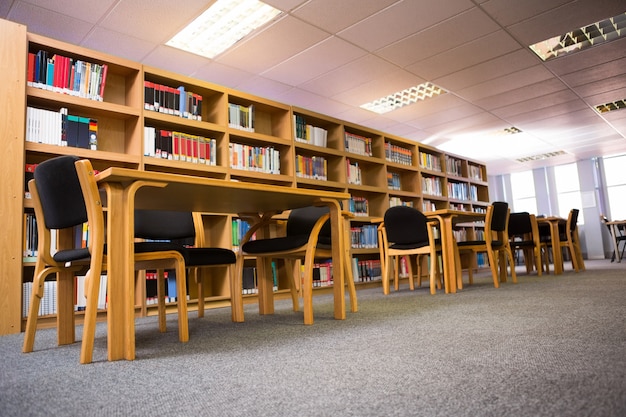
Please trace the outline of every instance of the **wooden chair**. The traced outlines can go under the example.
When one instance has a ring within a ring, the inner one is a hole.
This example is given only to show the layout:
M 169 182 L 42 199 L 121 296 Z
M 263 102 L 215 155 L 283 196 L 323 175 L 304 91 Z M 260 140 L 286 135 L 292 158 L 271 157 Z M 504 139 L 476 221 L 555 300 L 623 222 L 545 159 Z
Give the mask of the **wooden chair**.
M 614 262 L 616 258 L 616 252 L 619 257 L 618 262 L 620 262 L 624 255 L 626 248 L 626 226 L 622 224 L 613 226 L 608 224 L 610 221 L 605 215 L 601 214 L 600 217 L 603 224 L 607 227 L 611 240 L 615 240 L 613 244 L 611 262 Z M 621 243 L 624 243 L 620 254 L 619 247 Z M 615 228 L 615 236 L 613 233 L 613 229 L 611 228 Z
M 40 300 L 43 296 L 45 278 L 52 273 L 57 274 L 58 300 L 57 327 L 59 331 L 59 345 L 75 342 L 74 296 L 75 292 L 74 274 L 87 269 L 85 287 L 86 305 L 80 359 L 81 364 L 92 362 L 101 272 L 106 271 L 104 216 L 98 188 L 90 161 L 72 156 L 61 156 L 39 164 L 29 185 L 38 226 L 38 254 L 23 347 L 23 352 L 33 352 Z M 224 249 L 190 248 L 163 242 L 154 242 L 155 246 L 136 244 L 135 269 L 175 269 L 177 273 L 177 293 L 179 320 L 179 341 L 184 342 L 188 341 L 185 275 L 186 261 L 195 267 L 201 259 L 209 265 L 215 264 L 213 256 L 217 253 L 221 262 L 232 264 L 236 262 L 234 252 Z M 74 229 L 88 223 L 88 240 L 85 248 L 74 248 Z M 159 311 L 159 321 L 161 330 L 165 331 L 164 300 L 161 296 Z M 53 252 L 53 231 L 58 231 L 60 250 Z M 170 223 L 170 227 L 177 227 L 175 223 Z M 162 279 L 160 287 L 164 292 Z
M 562 251 L 565 247 L 569 253 L 571 260 L 573 269 L 577 272 L 585 270 L 585 267 L 578 233 L 577 222 L 579 211 L 578 209 L 572 209 L 569 213 L 565 225 L 559 224 L 559 240 L 556 244 L 553 242 L 549 233 L 542 237 L 542 245 L 547 249 L 558 250 Z
M 89 363 L 92 359 L 101 272 L 103 271 L 105 230 L 102 206 L 97 186 L 93 178 L 93 171 L 89 162 L 72 156 L 62 156 L 40 163 L 34 173 L 34 178 L 28 182 L 37 222 L 38 240 L 38 254 L 34 272 L 33 285 L 23 344 L 23 352 L 31 352 L 34 347 L 40 301 L 44 294 L 44 282 L 46 277 L 56 273 L 57 283 L 57 325 L 59 345 L 73 343 L 75 339 L 74 310 L 74 274 L 86 269 L 85 292 L 87 300 L 80 357 L 80 363 Z M 88 222 L 89 228 L 88 238 L 85 247 L 74 248 L 74 228 L 81 227 Z M 52 239 L 58 232 L 60 248 L 55 251 L 56 243 Z
M 387 209 L 384 215 L 384 221 L 378 226 L 379 243 L 382 274 L 383 293 L 387 295 L 390 291 L 390 271 L 391 259 L 394 258 L 394 287 L 397 292 L 399 288 L 399 279 L 400 259 L 405 257 L 409 276 L 409 284 L 410 290 L 414 290 L 414 280 L 411 257 L 415 255 L 417 264 L 417 273 L 419 282 L 421 285 L 421 275 L 422 257 L 425 255 L 429 256 L 429 268 L 430 290 L 431 294 L 435 294 L 437 288 L 441 290 L 441 279 L 437 254 L 441 249 L 440 245 L 435 243 L 435 227 L 437 223 L 429 221 L 424 214 L 415 208 L 404 206 L 397 206 Z
M 506 264 L 508 259 L 509 265 L 513 282 L 517 283 L 514 261 L 507 230 L 510 211 L 506 202 L 495 202 L 488 206 L 485 221 L 484 239 L 468 241 L 456 242 L 460 255 L 469 251 L 475 253 L 486 252 L 493 279 L 494 287 L 499 289 L 499 283 L 507 281 L 507 268 Z
M 314 321 L 313 314 L 313 267 L 316 259 L 332 257 L 331 246 L 331 231 L 329 219 L 329 208 L 325 206 L 311 206 L 302 208 L 291 210 L 286 221 L 286 228 L 284 236 L 263 238 L 252 240 L 253 236 L 260 230 L 275 222 L 277 218 L 269 216 L 263 219 L 252 226 L 243 238 L 240 245 L 241 249 L 237 257 L 236 278 L 242 280 L 244 259 L 253 257 L 257 259 L 257 264 L 266 259 L 285 259 L 293 276 L 290 285 L 294 311 L 299 311 L 299 294 L 303 297 L 304 311 L 304 325 L 312 325 Z M 357 311 L 356 290 L 349 263 L 346 259 L 343 264 L 351 302 L 351 308 L 353 312 Z M 344 224 L 344 230 L 340 231 L 345 244 L 349 244 Z M 303 261 L 303 268 L 299 269 L 295 260 Z M 302 274 L 302 286 L 299 279 Z M 349 217 L 349 212 L 343 215 Z M 336 268 L 342 266 L 332 265 Z
M 204 247 L 204 232 L 202 228 L 202 221 L 200 213 L 159 210 L 135 210 L 135 237 L 143 241 L 134 242 L 136 269 L 157 269 L 157 294 L 160 332 L 166 332 L 165 301 L 165 288 L 164 269 L 176 267 L 178 318 L 179 329 L 187 328 L 186 287 L 186 276 L 187 270 L 194 276 L 198 289 L 198 316 L 202 317 L 204 313 L 203 281 L 198 269 L 208 267 L 227 267 L 232 292 L 233 279 L 231 265 L 236 264 L 236 255 L 232 250 L 218 247 Z M 243 313 L 232 306 L 231 311 L 233 321 L 243 321 Z
M 550 273 L 547 260 L 547 252 L 542 249 L 537 221 L 535 215 L 527 212 L 519 212 L 517 213 L 510 213 L 508 224 L 508 229 L 509 243 L 513 252 L 522 251 L 525 265 L 527 273 L 531 273 L 534 268 L 537 272 L 538 276 L 542 276 L 545 262 L 546 266 L 546 273 Z

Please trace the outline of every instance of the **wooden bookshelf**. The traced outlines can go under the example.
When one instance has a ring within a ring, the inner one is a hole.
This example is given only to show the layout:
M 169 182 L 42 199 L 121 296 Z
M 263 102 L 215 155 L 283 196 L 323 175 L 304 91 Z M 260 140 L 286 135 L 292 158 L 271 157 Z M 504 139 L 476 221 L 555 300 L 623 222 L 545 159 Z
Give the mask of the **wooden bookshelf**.
M 482 210 L 489 204 L 486 167 L 482 163 L 446 153 L 419 143 L 305 109 L 277 102 L 178 74 L 123 59 L 27 32 L 24 26 L 0 19 L 0 49 L 6 60 L 16 64 L 0 68 L 3 79 L 16 82 L 2 82 L 0 104 L 8 122 L 1 125 L 3 137 L 7 138 L 8 157 L 2 167 L 3 194 L 1 198 L 5 236 L 2 253 L 3 277 L 0 283 L 0 334 L 19 332 L 22 327 L 22 283 L 32 279 L 33 261 L 22 257 L 23 227 L 15 219 L 22 218 L 25 211 L 32 210 L 32 205 L 24 196 L 24 165 L 36 164 L 58 155 L 71 154 L 90 159 L 97 170 L 118 166 L 141 170 L 209 177 L 223 180 L 273 184 L 288 187 L 347 192 L 367 211 L 355 217 L 351 224 L 357 228 L 375 225 L 390 205 L 407 204 L 422 210 L 457 207 L 467 210 Z M 108 70 L 102 101 L 94 100 L 27 85 L 27 56 L 40 50 L 107 66 Z M 26 141 L 26 106 L 57 112 L 66 107 L 69 113 L 96 119 L 98 123 L 98 142 L 95 150 Z M 211 163 L 150 154 L 146 127 L 214 140 L 215 160 Z M 202 98 L 201 110 L 195 119 L 153 110 L 146 106 L 146 82 L 195 93 Z M 260 152 L 270 148 L 276 152 L 278 171 L 272 172 L 233 164 L 232 149 L 236 144 Z M 208 245 L 232 247 L 232 215 L 207 214 L 202 215 Z M 198 294 L 194 282 L 189 282 L 191 307 L 200 296 L 208 301 L 207 308 L 226 305 L 230 297 L 225 272 L 221 270 L 205 287 L 203 294 Z M 303 175 L 297 159 L 322 161 L 326 168 L 324 179 Z M 374 265 L 379 256 L 377 248 L 361 248 L 352 249 L 352 258 Z M 245 128 L 232 125 L 232 106 L 240 106 L 245 114 L 253 113 L 252 125 Z M 348 184 L 347 163 L 358 165 L 361 175 L 361 184 Z M 448 184 L 457 184 L 468 189 L 469 199 L 459 199 L 449 195 Z M 302 128 L 323 131 L 326 140 L 321 143 L 300 136 Z M 153 315 L 155 308 L 138 299 L 137 314 Z M 438 182 L 441 193 L 429 193 L 423 185 L 430 181 Z M 287 286 L 284 271 L 280 270 L 279 295 Z M 349 208 L 350 202 L 345 200 L 343 208 Z M 373 285 L 364 281 L 363 286 Z

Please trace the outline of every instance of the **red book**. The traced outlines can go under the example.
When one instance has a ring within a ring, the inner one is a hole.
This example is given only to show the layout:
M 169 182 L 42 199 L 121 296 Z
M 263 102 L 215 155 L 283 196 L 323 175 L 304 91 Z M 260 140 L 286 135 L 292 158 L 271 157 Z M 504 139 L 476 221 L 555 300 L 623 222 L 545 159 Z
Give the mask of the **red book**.
M 28 62 L 27 81 L 30 82 L 34 82 L 35 80 L 35 58 L 36 58 L 34 53 L 28 53 Z
M 108 66 L 107 64 L 103 64 L 102 68 L 99 95 L 102 100 L 103 100 L 104 96 L 104 91 L 106 80 L 108 70 Z

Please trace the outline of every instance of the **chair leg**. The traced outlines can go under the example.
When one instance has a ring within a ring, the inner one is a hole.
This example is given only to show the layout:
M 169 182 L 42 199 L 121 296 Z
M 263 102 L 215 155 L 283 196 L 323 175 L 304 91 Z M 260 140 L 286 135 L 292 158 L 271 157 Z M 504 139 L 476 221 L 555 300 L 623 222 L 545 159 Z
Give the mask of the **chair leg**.
M 314 324 L 313 311 L 313 270 L 314 262 L 313 255 L 305 258 L 305 267 L 304 280 L 302 288 L 303 292 L 303 301 L 304 323 L 306 325 L 310 325 Z
M 26 326 L 22 351 L 25 353 L 32 352 L 34 347 L 34 341 L 37 328 L 37 323 L 41 298 L 43 297 L 44 291 L 44 283 L 46 276 L 53 272 L 52 270 L 38 267 L 39 272 L 35 271 L 30 301 L 29 310 Z
M 347 282 L 350 300 L 351 312 L 358 312 L 358 305 L 356 292 L 356 288 L 350 262 L 344 262 L 344 275 Z M 348 255 L 345 259 L 352 259 Z
M 415 287 L 414 279 L 414 275 L 412 265 L 412 258 L 410 255 L 404 257 L 407 266 L 407 270 L 409 283 L 409 287 L 411 291 L 414 291 Z M 416 260 L 417 271 L 418 277 L 420 273 L 419 259 L 420 261 L 419 256 L 415 256 Z M 396 290 L 400 289 L 399 288 L 399 281 L 396 282 L 398 282 Z
M 387 257 L 381 265 L 383 270 L 382 273 L 382 280 L 383 294 L 385 295 L 389 295 L 390 291 L 390 287 L 389 266 L 391 261 L 390 257 Z
M 87 287 L 87 295 L 86 293 L 87 302 L 85 311 L 83 331 L 81 346 L 80 361 L 81 364 L 86 364 L 92 362 L 95 333 L 96 322 L 100 283 L 100 271 L 93 271 L 91 268 L 86 275 L 85 283 Z
M 499 288 L 499 281 L 498 266 L 493 251 L 487 251 L 489 263 L 495 288 Z
M 394 270 L 394 287 L 395 291 L 399 291 L 399 271 L 401 266 L 401 262 L 400 261 L 401 257 L 399 256 L 394 256 L 395 263 L 393 264 L 395 265 Z
M 191 277 L 196 284 L 198 297 L 197 298 L 197 317 L 200 318 L 204 317 L 205 309 L 204 285 L 204 281 L 202 272 L 199 268 L 195 267 L 193 268 L 189 268 L 188 270 L 190 282 L 191 282 Z
M 158 312 L 158 318 L 159 330 L 162 334 L 166 332 L 166 317 L 165 294 L 165 284 L 164 269 L 157 269 L 157 290 Z
M 184 266 L 184 262 L 182 259 L 177 262 L 176 271 L 177 304 L 178 308 L 179 341 L 184 342 L 188 342 L 189 338 L 188 325 L 188 318 L 186 285 L 186 272 Z
M 289 280 L 290 291 L 292 299 L 292 307 L 294 312 L 299 311 L 299 300 L 302 292 L 301 283 L 301 273 L 300 262 L 289 259 L 285 259 L 285 269 L 288 271 L 292 271 L 292 279 Z

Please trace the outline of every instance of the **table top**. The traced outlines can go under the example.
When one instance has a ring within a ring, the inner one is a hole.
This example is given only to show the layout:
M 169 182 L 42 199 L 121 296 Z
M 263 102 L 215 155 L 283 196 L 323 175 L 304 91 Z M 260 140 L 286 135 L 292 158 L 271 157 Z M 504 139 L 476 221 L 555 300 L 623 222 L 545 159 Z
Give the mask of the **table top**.
M 97 174 L 96 179 L 99 185 L 110 183 L 120 183 L 126 185 L 132 182 L 139 181 L 159 183 L 165 185 L 161 187 L 143 186 L 137 192 L 135 208 L 149 208 L 156 207 L 169 210 L 190 210 L 200 212 L 233 213 L 265 212 L 286 210 L 310 205 L 320 199 L 346 200 L 350 198 L 349 193 L 311 189 L 301 189 L 293 187 L 222 180 L 218 179 L 160 172 L 143 171 L 125 168 L 111 167 Z

